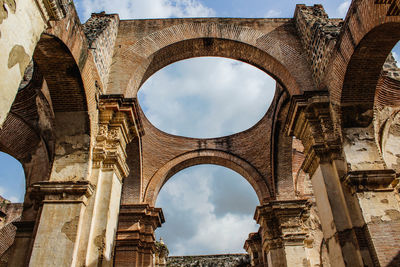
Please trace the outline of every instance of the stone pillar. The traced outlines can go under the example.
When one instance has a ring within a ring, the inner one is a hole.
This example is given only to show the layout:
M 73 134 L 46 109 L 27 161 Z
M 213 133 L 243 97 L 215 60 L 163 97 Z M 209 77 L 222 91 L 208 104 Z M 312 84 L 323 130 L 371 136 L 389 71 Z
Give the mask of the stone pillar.
M 154 232 L 157 227 L 160 227 L 165 220 L 161 209 L 152 207 L 147 204 L 134 204 L 130 205 L 121 205 L 115 252 L 115 266 L 124 267 L 124 266 L 137 267 L 151 267 L 155 266 L 155 262 L 154 255 L 156 251 L 155 239 Z
M 304 222 L 308 216 L 308 204 L 307 200 L 287 200 L 283 201 L 272 201 L 267 204 L 257 207 L 254 218 L 260 226 L 261 242 L 264 260 L 263 258 L 264 265 L 277 267 L 296 266 L 302 266 L 307 260 L 304 245 L 304 241 L 306 237 L 307 233 Z
M 343 191 L 340 178 L 346 173 L 346 165 L 342 155 L 342 147 L 339 136 L 331 118 L 329 96 L 324 92 L 316 92 L 297 97 L 293 97 L 289 112 L 287 123 L 287 129 L 289 134 L 301 139 L 304 146 L 305 159 L 302 166 L 303 170 L 310 174 L 317 206 L 320 216 L 324 239 L 328 247 L 330 263 L 333 266 L 372 266 L 372 257 L 370 252 L 362 255 L 357 237 Z
M 344 183 L 349 190 L 348 202 L 352 205 L 353 209 L 352 215 L 354 223 L 356 226 L 357 235 L 362 253 L 367 253 L 364 251 L 371 251 L 375 253 L 372 256 L 374 266 L 400 266 L 400 208 L 399 195 L 395 187 L 398 183 L 398 179 L 396 179 L 396 174 L 394 170 L 369 170 L 367 171 L 351 171 L 345 176 Z
M 80 232 L 82 221 L 80 219 L 87 203 L 87 198 L 93 193 L 93 189 L 88 181 L 79 181 L 75 182 L 71 181 L 51 181 L 36 183 L 32 185 L 29 192 L 37 201 L 41 203 L 41 211 L 40 220 L 33 246 L 29 266 L 73 266 L 76 259 L 77 250 L 80 236 Z M 14 257 L 13 262 L 19 261 Z M 17 264 L 11 266 L 22 266 Z
M 96 138 L 96 145 L 93 151 L 93 173 L 96 177 L 92 177 L 93 182 L 96 186 L 95 197 L 91 207 L 91 221 L 88 238 L 86 258 L 86 266 L 113 266 L 113 255 L 115 244 L 121 198 L 122 184 L 123 179 L 129 174 L 129 169 L 126 163 L 126 146 L 138 133 L 137 127 L 134 114 L 134 106 L 132 101 L 118 96 L 105 96 L 100 99 L 99 108 L 99 127 L 98 134 Z
M 262 252 L 261 237 L 259 232 L 255 233 L 250 233 L 249 236 L 244 245 L 244 248 L 250 256 L 251 266 L 254 267 L 260 267 L 264 266 L 263 263 L 262 256 Z

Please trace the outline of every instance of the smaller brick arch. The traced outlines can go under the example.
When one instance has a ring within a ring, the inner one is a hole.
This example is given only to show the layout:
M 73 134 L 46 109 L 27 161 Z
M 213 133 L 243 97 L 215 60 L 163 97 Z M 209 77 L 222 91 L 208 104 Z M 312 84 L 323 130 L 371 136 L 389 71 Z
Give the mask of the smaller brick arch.
M 87 107 L 86 96 L 80 71 L 76 62 L 68 47 L 61 40 L 54 36 L 46 34 L 43 34 L 37 45 L 33 56 L 34 60 L 47 82 L 49 89 L 53 108 L 55 112 L 87 111 Z
M 210 150 L 198 150 L 185 153 L 173 159 L 160 168 L 152 177 L 144 193 L 144 202 L 154 206 L 156 202 L 158 194 L 163 186 L 168 180 L 171 177 L 178 172 L 189 167 L 202 164 L 210 164 L 219 165 L 230 169 L 240 174 L 248 181 L 255 191 L 260 202 L 263 203 L 271 197 L 270 190 L 261 175 L 253 166 L 244 160 L 234 155 L 222 151 L 214 150 Z
M 341 31 L 340 37 L 336 45 L 336 50 L 333 55 L 331 61 L 331 68 L 328 72 L 325 82 L 330 92 L 330 96 L 333 104 L 340 107 L 341 121 L 344 127 L 355 127 L 360 126 L 364 127 L 370 124 L 372 119 L 372 112 L 367 112 L 372 110 L 378 81 L 380 77 L 382 66 L 393 47 L 400 40 L 400 17 L 388 15 L 390 4 L 379 4 L 375 1 L 364 0 L 362 1 L 353 1 Z

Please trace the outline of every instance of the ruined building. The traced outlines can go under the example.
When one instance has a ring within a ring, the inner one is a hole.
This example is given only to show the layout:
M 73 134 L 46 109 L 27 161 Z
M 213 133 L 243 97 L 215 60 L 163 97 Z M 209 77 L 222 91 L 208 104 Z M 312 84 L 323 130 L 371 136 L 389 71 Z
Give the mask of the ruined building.
M 222 165 L 239 173 L 252 185 L 259 199 L 254 218 L 260 226 L 258 233 L 250 233 L 244 245 L 253 266 L 400 266 L 400 212 L 398 178 L 400 170 L 400 88 L 399 73 L 389 53 L 400 38 L 400 2 L 396 0 L 353 0 L 345 19 L 329 19 L 321 5 L 298 5 L 292 19 L 244 19 L 206 18 L 184 19 L 120 20 L 118 15 L 95 14 L 84 24 L 80 24 L 73 2 L 65 0 L 0 0 L 0 149 L 19 160 L 25 169 L 27 190 L 22 210 L 20 218 L 10 217 L 12 224 L 5 222 L 3 210 L 0 224 L 16 234 L 14 242 L 5 248 L 1 239 L 1 264 L 9 266 L 146 266 L 165 265 L 159 260 L 156 264 L 154 230 L 164 222 L 162 209 L 154 206 L 162 185 L 173 175 L 184 168 L 203 163 Z M 140 86 L 156 71 L 173 62 L 198 56 L 218 56 L 240 60 L 257 67 L 274 77 L 277 82 L 275 97 L 265 116 L 249 130 L 225 137 L 205 139 L 187 138 L 166 134 L 155 128 L 144 116 L 136 98 Z

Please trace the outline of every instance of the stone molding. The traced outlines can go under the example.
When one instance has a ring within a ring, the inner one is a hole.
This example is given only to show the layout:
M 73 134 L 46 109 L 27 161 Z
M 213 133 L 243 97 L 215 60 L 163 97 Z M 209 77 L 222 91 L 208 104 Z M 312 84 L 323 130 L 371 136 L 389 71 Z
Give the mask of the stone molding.
M 298 200 L 271 201 L 267 204 L 257 207 L 254 218 L 261 227 L 262 231 L 262 246 L 264 247 L 266 242 L 269 250 L 274 249 L 289 245 L 303 245 L 303 244 L 308 232 L 304 222 L 308 219 L 309 213 L 310 203 L 308 199 L 302 199 Z
M 136 99 L 126 99 L 121 95 L 107 95 L 105 96 L 101 96 L 99 102 L 99 120 L 98 133 L 96 139 L 96 145 L 93 151 L 93 168 L 101 168 L 104 170 L 114 170 L 120 180 L 129 175 L 129 168 L 126 162 L 126 146 L 133 138 L 142 136 L 144 133 L 137 111 L 138 109 Z
M 391 191 L 395 190 L 396 186 L 399 182 L 398 178 L 396 178 L 396 172 L 390 168 L 385 170 L 373 170 L 355 171 L 351 171 L 344 177 L 343 181 L 346 185 L 351 187 L 355 192 L 372 191 Z
M 68 0 L 42 0 L 46 9 L 47 13 L 49 17 L 49 20 L 53 20 L 57 21 L 62 19 L 66 16 L 67 12 L 66 6 L 71 2 Z
M 303 95 L 299 96 L 293 96 L 289 109 L 288 116 L 286 122 L 286 130 L 289 136 L 294 136 L 303 142 L 305 159 L 301 168 L 312 176 L 316 170 L 320 162 L 325 162 L 339 157 L 341 153 L 341 144 L 340 139 L 331 116 L 330 107 L 330 102 L 328 92 L 322 91 L 318 92 L 307 92 Z
M 28 189 L 29 197 L 34 200 L 35 206 L 41 205 L 46 203 L 51 204 L 73 204 L 80 203 L 87 204 L 87 199 L 92 195 L 94 190 L 92 186 L 89 181 L 48 181 L 44 182 L 40 182 L 32 184 Z
M 66 16 L 68 12 L 68 5 L 72 4 L 71 3 L 71 0 L 35 0 L 35 2 L 41 14 L 43 20 L 47 23 L 50 21 L 58 21 L 66 17 Z

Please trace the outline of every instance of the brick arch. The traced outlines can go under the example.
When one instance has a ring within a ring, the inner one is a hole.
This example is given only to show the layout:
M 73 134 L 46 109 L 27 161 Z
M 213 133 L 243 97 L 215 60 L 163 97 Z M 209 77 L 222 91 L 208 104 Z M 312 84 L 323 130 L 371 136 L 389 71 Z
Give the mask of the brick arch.
M 329 89 L 332 102 L 336 106 L 340 106 L 341 120 L 344 127 L 351 126 L 353 127 L 369 125 L 373 117 L 365 112 L 372 110 L 377 84 L 382 70 L 382 66 L 391 50 L 400 38 L 400 16 L 393 16 L 390 14 L 391 4 L 378 4 L 383 1 L 373 1 L 365 0 L 363 1 L 353 1 L 349 10 L 333 55 L 331 61 L 331 68 L 328 73 L 325 83 Z
M 67 46 L 61 40 L 54 36 L 46 34 L 43 34 L 36 47 L 33 58 L 40 71 L 43 75 L 47 83 L 51 98 L 52 105 L 55 112 L 60 112 L 87 111 L 86 93 L 84 88 L 80 70 L 76 62 L 74 57 Z
M 234 155 L 222 151 L 214 150 L 196 150 L 181 155 L 169 161 L 156 172 L 150 180 L 144 192 L 144 202 L 154 206 L 158 195 L 162 187 L 173 175 L 182 170 L 189 167 L 202 164 L 210 164 L 219 165 L 230 169 L 240 174 L 248 181 L 255 191 L 261 204 L 262 203 L 271 197 L 270 190 L 259 172 L 250 164 L 244 160 Z
M 180 60 L 196 57 L 207 56 L 224 57 L 239 60 L 250 64 L 268 73 L 281 83 L 292 94 L 299 94 L 305 90 L 311 90 L 315 88 L 305 53 L 297 36 L 293 23 L 289 20 L 283 20 L 278 23 L 272 20 L 262 22 L 272 26 L 264 31 L 259 31 L 255 25 L 245 27 L 239 26 L 232 22 L 228 23 L 222 19 L 217 21 L 211 19 L 205 20 L 187 19 L 187 21 L 169 23 L 179 23 L 169 27 L 144 33 L 139 31 L 138 34 L 145 35 L 140 39 L 129 43 L 129 38 L 133 33 L 126 30 L 131 22 L 121 22 L 120 36 L 127 35 L 127 37 L 121 37 L 117 43 L 107 94 L 123 93 L 126 97 L 135 97 L 137 92 L 146 79 L 158 70 L 170 64 Z
M 26 182 L 27 187 L 33 183 L 48 179 L 49 177 L 52 159 L 54 155 L 54 137 L 53 133 L 54 121 L 54 115 L 49 102 L 45 95 L 48 95 L 47 86 L 41 74 L 32 62 L 32 67 L 26 70 L 24 76 L 26 79 L 21 85 L 9 112 L 4 122 L 0 131 L 0 150 L 10 155 L 19 161 L 22 165 L 24 169 Z M 42 125 L 40 121 L 48 120 Z
M 51 165 L 50 180 L 59 181 L 67 180 L 73 178 L 77 180 L 86 180 L 89 172 L 90 163 L 89 163 L 91 140 L 95 127 L 93 127 L 94 120 L 90 120 L 89 115 L 91 111 L 95 111 L 95 102 L 94 91 L 91 87 L 95 82 L 84 73 L 90 70 L 85 63 L 86 59 L 82 57 L 77 63 L 76 54 L 76 48 L 72 47 L 56 36 L 48 33 L 44 33 L 38 42 L 33 55 L 33 59 L 36 65 L 43 77 L 48 89 L 48 98 L 54 117 L 54 139 L 55 152 L 51 161 Z M 66 166 L 73 165 L 75 169 L 81 168 L 77 174 L 68 171 Z M 83 45 L 79 50 L 88 52 L 86 46 Z M 82 160 L 78 163 L 74 158 L 79 158 Z M 66 35 L 63 31 L 62 36 Z

